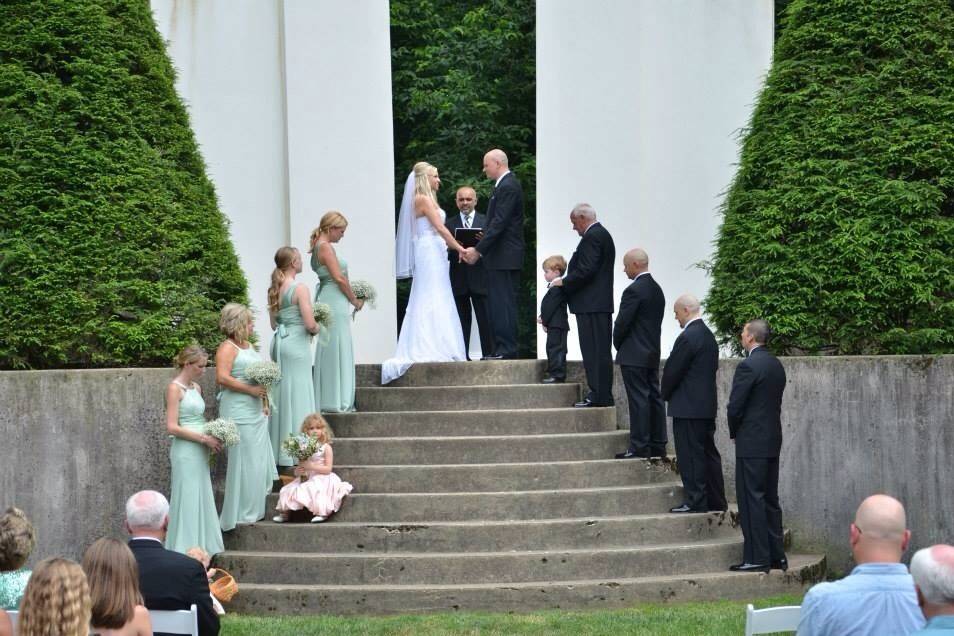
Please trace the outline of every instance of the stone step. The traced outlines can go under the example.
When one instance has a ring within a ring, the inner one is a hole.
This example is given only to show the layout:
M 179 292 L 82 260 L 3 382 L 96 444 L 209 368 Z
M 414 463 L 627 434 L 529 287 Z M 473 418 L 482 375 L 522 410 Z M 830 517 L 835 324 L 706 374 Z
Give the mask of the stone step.
M 482 520 L 510 520 L 568 518 L 591 516 L 607 516 L 661 513 L 682 502 L 682 488 L 679 482 L 604 488 L 488 492 L 480 493 L 376 493 L 372 494 L 354 493 L 345 498 L 342 508 L 328 523 L 339 521 L 373 522 L 387 519 L 388 523 Z M 272 492 L 267 499 L 267 516 L 271 519 L 278 495 Z
M 713 538 L 738 537 L 738 529 L 733 526 L 729 513 L 667 514 L 604 517 L 587 517 L 545 520 L 442 522 L 433 523 L 327 522 L 323 524 L 262 522 L 240 526 L 234 531 L 225 535 L 227 550 L 246 551 L 380 553 L 421 552 L 486 552 L 514 550 L 532 550 L 544 546 L 552 550 L 579 548 L 614 548 L 680 541 L 684 542 Z
M 466 386 L 483 385 L 530 384 L 538 383 L 544 376 L 547 361 L 541 360 L 524 360 L 513 360 L 431 363 L 416 363 L 400 378 L 391 382 L 387 387 L 436 386 L 461 385 Z M 381 365 L 356 365 L 356 382 L 358 387 L 372 387 L 381 386 Z
M 613 459 L 614 454 L 626 450 L 629 431 L 607 431 L 609 432 L 548 435 L 507 436 L 436 437 L 342 438 L 334 442 L 334 459 L 337 464 L 355 465 L 459 464 L 541 462 L 581 460 Z
M 408 435 L 429 436 L 465 436 L 474 434 L 476 425 L 482 435 L 509 435 L 583 433 L 617 430 L 615 408 L 541 408 L 537 409 L 497 409 L 481 411 L 478 425 L 473 411 L 423 411 L 326 413 L 325 417 L 332 427 L 337 438 L 366 437 L 395 437 Z
M 499 491 L 511 484 L 522 490 L 546 490 L 564 488 L 585 488 L 623 486 L 651 483 L 678 482 L 679 477 L 670 464 L 658 461 L 601 459 L 597 460 L 565 461 L 546 463 L 513 463 L 357 466 L 336 464 L 334 470 L 342 479 L 351 483 L 363 493 L 442 492 L 486 492 Z
M 356 389 L 356 409 L 361 412 L 434 411 L 470 411 L 490 409 L 506 409 L 571 407 L 580 397 L 580 385 L 572 383 L 553 385 L 523 384 L 484 386 L 400 387 L 396 388 L 388 387 L 376 388 L 368 387 Z
M 262 552 L 228 551 L 217 555 L 216 563 L 241 581 L 268 584 L 297 584 L 350 585 L 354 584 L 431 585 L 522 582 L 623 577 L 638 573 L 648 576 L 669 576 L 687 573 L 725 570 L 742 558 L 742 536 L 732 536 L 687 542 L 617 548 L 542 550 L 489 552 L 340 553 Z
M 588 580 L 544 580 L 531 582 L 454 585 L 392 585 L 388 584 L 304 585 L 242 583 L 241 590 L 229 606 L 230 611 L 251 614 L 315 614 L 338 615 L 416 613 L 447 611 L 522 611 L 552 609 L 605 609 L 631 606 L 638 603 L 746 599 L 775 595 L 800 593 L 825 576 L 825 556 L 789 554 L 789 572 L 772 571 L 768 574 L 719 571 L 707 572 L 696 569 L 681 575 L 608 578 L 602 575 Z

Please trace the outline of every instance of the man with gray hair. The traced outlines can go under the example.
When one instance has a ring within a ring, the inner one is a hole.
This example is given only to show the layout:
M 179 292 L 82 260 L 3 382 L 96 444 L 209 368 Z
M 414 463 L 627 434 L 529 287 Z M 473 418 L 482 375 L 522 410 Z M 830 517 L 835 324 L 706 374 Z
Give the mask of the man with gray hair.
M 212 604 L 206 571 L 200 562 L 183 554 L 164 549 L 163 542 L 169 522 L 169 502 L 160 492 L 148 490 L 135 493 L 127 500 L 124 528 L 132 536 L 129 545 L 139 567 L 140 590 L 147 610 L 189 610 L 194 603 L 198 610 L 199 632 L 201 636 L 216 636 L 220 628 L 219 619 Z
M 924 622 L 919 609 L 913 579 L 900 559 L 909 544 L 911 533 L 907 528 L 904 507 L 896 498 L 877 493 L 865 499 L 858 508 L 853 522 L 849 527 L 849 541 L 856 566 L 848 576 L 838 581 L 818 583 L 804 596 L 797 632 L 799 636 L 842 636 L 878 634 L 908 634 L 922 627 Z
M 927 622 L 925 628 L 914 633 L 921 636 L 937 636 L 954 634 L 954 546 L 940 544 L 919 550 L 912 559 L 910 569 L 914 581 L 918 603 Z

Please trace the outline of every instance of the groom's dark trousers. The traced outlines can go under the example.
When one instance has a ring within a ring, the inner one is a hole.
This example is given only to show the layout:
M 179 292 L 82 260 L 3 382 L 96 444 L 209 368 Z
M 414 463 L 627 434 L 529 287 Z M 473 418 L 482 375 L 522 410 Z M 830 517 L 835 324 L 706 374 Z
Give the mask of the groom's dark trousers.
M 523 217 L 523 191 L 514 174 L 507 172 L 495 188 L 487 208 L 484 235 L 476 247 L 481 256 L 487 271 L 488 302 L 495 341 L 495 354 L 508 359 L 517 357 L 517 299 L 524 256 Z

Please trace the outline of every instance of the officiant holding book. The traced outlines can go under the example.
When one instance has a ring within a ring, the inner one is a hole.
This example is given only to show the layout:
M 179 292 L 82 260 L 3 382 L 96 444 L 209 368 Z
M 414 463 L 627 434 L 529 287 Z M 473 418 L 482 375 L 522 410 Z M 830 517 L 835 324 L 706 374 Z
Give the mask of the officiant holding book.
M 494 338 L 487 305 L 487 274 L 482 258 L 471 264 L 460 261 L 458 252 L 449 250 L 449 273 L 451 285 L 463 333 L 466 351 L 469 361 L 472 308 L 477 321 L 482 355 L 485 357 L 494 355 Z M 450 215 L 446 218 L 445 226 L 465 248 L 475 246 L 486 221 L 485 216 L 476 212 L 477 195 L 473 188 L 466 186 L 457 189 L 456 202 L 460 214 Z

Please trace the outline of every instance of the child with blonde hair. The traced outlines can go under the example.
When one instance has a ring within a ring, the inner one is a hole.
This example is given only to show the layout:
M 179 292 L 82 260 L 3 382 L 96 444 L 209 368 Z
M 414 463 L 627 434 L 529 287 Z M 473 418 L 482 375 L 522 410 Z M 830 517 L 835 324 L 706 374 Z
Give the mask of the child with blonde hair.
M 352 484 L 342 481 L 333 471 L 332 429 L 319 413 L 312 413 L 306 417 L 301 426 L 301 433 L 317 438 L 320 443 L 317 450 L 309 459 L 300 461 L 294 470 L 294 475 L 307 477 L 307 481 L 295 480 L 283 487 L 280 492 L 277 507 L 279 514 L 273 517 L 273 521 L 280 523 L 287 522 L 290 511 L 306 508 L 313 514 L 312 523 L 319 523 L 324 521 L 332 514 L 340 509 L 343 498 L 353 490 Z
M 200 546 L 194 546 L 186 551 L 185 554 L 201 563 L 206 571 L 207 578 L 211 588 L 213 578 L 218 570 L 210 567 L 211 561 L 211 555 Z M 213 607 L 216 613 L 220 615 L 224 615 L 225 611 L 219 600 L 210 592 Z

